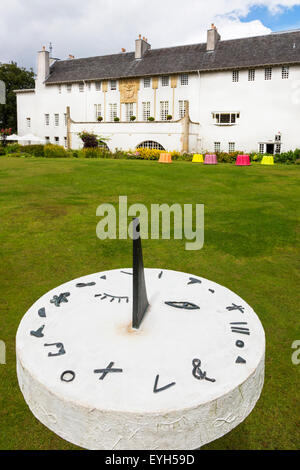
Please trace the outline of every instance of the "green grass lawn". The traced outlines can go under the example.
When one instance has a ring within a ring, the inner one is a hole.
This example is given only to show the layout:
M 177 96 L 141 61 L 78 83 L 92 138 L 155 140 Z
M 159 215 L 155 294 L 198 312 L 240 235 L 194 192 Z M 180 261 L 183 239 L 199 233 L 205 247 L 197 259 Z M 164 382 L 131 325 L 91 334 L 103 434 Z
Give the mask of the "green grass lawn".
M 251 415 L 239 426 L 226 436 L 206 446 L 205 449 L 295 449 L 300 447 L 299 367 L 292 364 L 292 342 L 300 338 L 299 325 L 299 247 L 300 167 L 279 165 L 272 167 L 257 165 L 242 167 L 226 164 L 215 167 L 182 162 L 166 165 L 146 161 L 16 158 L 0 157 L 0 339 L 7 344 L 7 365 L 0 365 L 0 449 L 71 449 L 75 447 L 56 436 L 36 420 L 25 403 L 18 386 L 15 368 L 15 337 L 19 322 L 29 307 L 41 296 L 51 289 L 71 279 L 102 270 L 131 266 L 132 248 L 130 241 L 100 241 L 96 236 L 96 208 L 102 203 L 118 203 L 118 195 L 127 195 L 129 204 L 140 202 L 149 206 L 153 203 L 205 203 L 205 246 L 200 252 L 185 251 L 185 241 L 147 240 L 143 241 L 145 265 L 187 272 L 213 280 L 236 292 L 252 306 L 259 316 L 265 329 L 267 341 L 265 386 L 261 398 Z

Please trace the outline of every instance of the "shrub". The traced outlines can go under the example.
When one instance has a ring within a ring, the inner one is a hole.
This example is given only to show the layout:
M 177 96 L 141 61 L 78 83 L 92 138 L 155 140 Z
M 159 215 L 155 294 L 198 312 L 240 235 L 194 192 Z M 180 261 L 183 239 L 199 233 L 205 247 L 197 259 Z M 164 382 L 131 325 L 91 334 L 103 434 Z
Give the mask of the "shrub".
M 13 143 L 15 144 L 8 144 L 5 148 L 5 153 L 7 154 L 11 153 L 15 153 L 19 151 L 22 146 L 17 143 Z
M 21 152 L 17 152 L 13 153 L 12 152 L 6 155 L 10 156 L 8 157 L 14 157 L 12 158 L 18 157 L 16 158 L 23 157 L 29 157 L 29 155 L 23 154 Z
M 85 148 L 80 151 L 79 152 L 79 157 L 86 158 L 113 158 L 111 152 L 108 150 L 107 149 L 98 147 L 99 148 Z
M 280 163 L 291 164 L 295 163 L 295 162 L 297 158 L 297 154 L 298 150 L 293 151 L 295 152 L 291 151 L 285 152 L 286 153 L 276 154 L 274 157 L 274 162 L 276 163 Z
M 25 152 L 23 153 L 29 154 L 36 157 L 44 157 L 44 145 L 27 145 L 25 146 L 20 146 L 20 151 Z
M 6 153 L 4 149 L 4 147 L 0 146 L 0 156 L 3 155 L 7 154 Z
M 120 120 L 120 118 L 118 117 L 114 117 L 114 122 L 119 122 Z
M 98 139 L 97 135 L 85 131 L 78 133 L 78 135 L 84 144 L 84 148 L 94 148 L 98 147 Z
M 68 152 L 66 151 L 64 147 L 58 145 L 48 144 L 44 146 L 44 156 L 47 158 L 64 158 L 70 156 Z
M 103 121 L 103 117 L 102 116 L 98 116 L 97 121 L 98 119 L 98 123 L 99 122 Z
M 136 120 L 136 116 L 131 116 L 130 119 L 130 121 L 135 121 Z
M 172 120 L 172 115 L 167 115 L 167 120 Z
M 151 116 L 149 118 L 148 116 L 148 121 L 152 121 L 151 122 L 155 121 L 155 118 Z
M 134 156 L 128 158 L 138 159 L 151 160 L 158 160 L 162 151 L 157 149 L 140 148 L 133 154 Z

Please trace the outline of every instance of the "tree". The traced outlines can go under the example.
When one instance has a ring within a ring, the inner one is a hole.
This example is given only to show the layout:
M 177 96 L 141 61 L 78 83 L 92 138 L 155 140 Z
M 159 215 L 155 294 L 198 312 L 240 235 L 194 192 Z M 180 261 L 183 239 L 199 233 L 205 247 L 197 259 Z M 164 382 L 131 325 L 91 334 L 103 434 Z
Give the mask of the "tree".
M 16 132 L 17 128 L 17 118 L 16 95 L 13 90 L 22 89 L 34 88 L 35 84 L 34 77 L 34 73 L 33 69 L 28 70 L 17 66 L 18 63 L 12 62 L 9 64 L 0 64 L 0 79 L 6 84 L 6 105 L 0 104 L 0 124 L 1 128 L 12 128 L 13 132 Z

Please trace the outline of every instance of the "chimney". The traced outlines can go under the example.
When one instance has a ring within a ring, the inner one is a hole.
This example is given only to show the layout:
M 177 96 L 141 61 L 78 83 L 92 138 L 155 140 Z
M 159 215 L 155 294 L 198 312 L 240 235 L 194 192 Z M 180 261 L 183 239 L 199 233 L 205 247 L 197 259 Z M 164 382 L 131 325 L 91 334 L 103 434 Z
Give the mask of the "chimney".
M 217 43 L 218 43 L 221 38 L 221 37 L 218 32 L 216 27 L 213 23 L 210 28 L 207 32 L 207 51 L 214 51 L 216 48 Z
M 71 60 L 75 59 L 75 56 L 70 54 L 69 53 L 69 58 L 68 56 L 69 60 Z
M 50 60 L 50 56 L 49 51 L 46 50 L 45 46 L 43 46 L 42 51 L 38 51 L 37 66 L 37 75 L 36 79 L 39 84 L 43 84 L 44 82 L 47 78 L 49 74 Z
M 139 35 L 139 40 L 138 38 L 135 42 L 135 58 L 137 59 L 141 59 L 148 50 L 151 49 L 151 45 L 147 42 L 146 38 Z
M 125 47 L 124 49 L 123 47 L 121 50 L 122 53 L 125 53 L 126 51 Z

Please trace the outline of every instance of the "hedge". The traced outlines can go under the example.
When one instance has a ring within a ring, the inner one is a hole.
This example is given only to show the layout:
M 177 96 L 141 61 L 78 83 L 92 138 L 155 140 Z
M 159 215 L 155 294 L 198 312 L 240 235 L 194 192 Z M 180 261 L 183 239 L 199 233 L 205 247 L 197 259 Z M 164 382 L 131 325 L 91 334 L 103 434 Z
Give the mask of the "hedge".
M 67 150 L 61 146 L 51 144 L 43 145 L 32 145 L 22 146 L 18 144 L 9 144 L 5 147 L 0 146 L 0 155 L 17 156 L 27 156 L 51 158 L 106 158 L 111 159 L 158 160 L 163 150 L 142 148 L 128 151 L 117 149 L 113 152 L 107 149 L 99 147 L 93 148 L 86 148 L 78 150 Z M 286 164 L 300 164 L 300 148 L 296 150 L 274 155 L 274 162 Z M 231 153 L 221 152 L 216 152 L 219 163 L 235 163 L 237 155 L 245 153 L 242 151 L 236 151 Z M 181 153 L 177 151 L 171 151 L 172 159 L 182 161 L 192 161 L 194 155 L 190 153 Z M 248 153 L 252 162 L 260 163 L 263 157 L 269 154 L 263 154 L 252 152 Z M 205 154 L 210 152 L 206 150 Z

